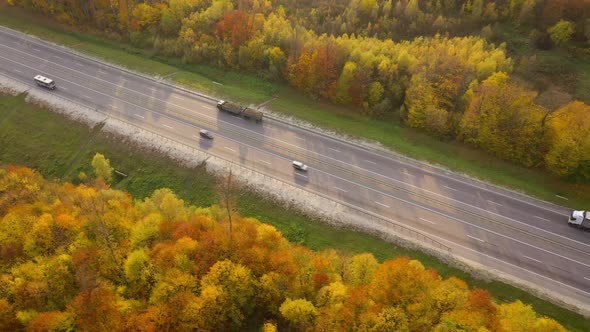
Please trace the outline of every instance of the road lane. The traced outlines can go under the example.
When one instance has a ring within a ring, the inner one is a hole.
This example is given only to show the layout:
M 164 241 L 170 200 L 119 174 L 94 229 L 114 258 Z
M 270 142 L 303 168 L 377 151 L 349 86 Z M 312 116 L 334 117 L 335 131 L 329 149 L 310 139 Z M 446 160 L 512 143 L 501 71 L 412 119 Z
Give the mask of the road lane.
M 526 257 L 534 257 L 541 252 L 544 257 L 538 261 L 552 263 L 531 266 L 531 271 L 574 285 L 581 291 L 588 290 L 590 283 L 577 274 L 588 275 L 587 239 L 565 225 L 565 209 L 544 206 L 542 202 L 531 204 L 522 199 L 470 184 L 468 179 L 457 179 L 447 174 L 438 174 L 428 167 L 421 169 L 410 163 L 404 162 L 331 139 L 268 120 L 261 126 L 217 111 L 210 101 L 198 99 L 164 85 L 88 61 L 41 44 L 33 43 L 41 52 L 6 49 L 11 43 L 3 43 L 6 35 L 0 31 L 0 69 L 25 81 L 41 71 L 61 78 L 57 93 L 66 92 L 69 96 L 91 101 L 97 107 L 111 110 L 121 116 L 128 114 L 128 120 L 159 125 L 160 131 L 170 135 L 182 134 L 183 139 L 190 137 L 193 143 L 195 128 L 204 128 L 226 136 L 240 145 L 218 152 L 216 142 L 208 150 L 259 168 L 258 159 L 265 159 L 267 165 L 277 163 L 290 171 L 285 172 L 273 167 L 268 169 L 283 180 L 381 212 L 386 216 L 396 216 L 392 209 L 407 211 L 398 214 L 407 222 L 417 224 L 421 229 L 440 224 L 449 214 L 452 218 L 443 225 L 454 223 L 455 234 L 445 234 L 455 239 L 458 246 L 473 247 L 478 243 L 493 246 L 490 241 L 504 241 L 484 235 L 468 233 L 479 227 L 487 227 L 499 233 L 512 233 L 514 229 L 526 231 L 520 235 L 528 245 L 521 249 L 519 242 L 511 240 L 502 247 L 508 250 L 502 257 L 517 264 L 522 263 L 523 254 L 514 255 L 519 250 L 533 250 Z M 312 167 L 307 174 L 291 171 L 290 162 L 294 155 Z M 490 220 L 475 220 L 481 217 L 510 224 L 511 228 L 506 229 L 497 223 L 490 226 Z M 526 232 L 550 239 L 558 244 L 537 243 L 542 240 L 531 236 Z M 426 209 L 436 211 L 435 215 L 423 218 L 416 217 Z M 84 71 L 68 65 L 75 58 L 74 63 L 84 64 Z M 193 126 L 181 129 L 176 125 L 181 120 Z M 56 53 L 49 60 L 39 59 L 38 53 L 45 55 Z M 476 247 L 487 251 L 488 255 L 494 252 L 490 247 Z M 15 58 L 23 62 L 19 68 L 15 63 Z M 433 234 L 442 235 L 440 227 Z M 462 224 L 457 220 L 472 219 Z M 250 154 L 256 154 L 256 159 L 251 159 Z M 457 235 L 463 235 L 460 242 Z
M 151 96 L 145 94 L 146 90 L 153 91 L 153 87 L 147 86 L 150 82 L 142 79 L 137 81 L 131 80 L 124 80 L 124 86 L 127 86 L 117 95 L 124 97 L 123 93 L 139 94 L 138 98 L 144 98 L 149 104 L 144 106 L 164 109 L 166 108 L 165 101 L 154 98 L 148 98 Z M 329 145 L 325 146 L 317 145 L 314 150 L 309 152 L 320 156 L 329 158 L 335 161 L 346 162 L 346 156 L 354 155 L 351 150 L 344 154 L 341 145 L 337 148 Z M 456 189 L 457 193 L 452 194 L 456 196 L 463 192 L 467 192 L 456 200 L 485 210 L 490 208 L 485 204 L 488 202 L 495 202 L 498 197 L 491 197 L 491 199 L 481 199 L 474 202 L 470 200 L 474 197 L 479 197 L 482 195 L 472 195 L 467 191 L 462 191 Z M 362 171 L 380 175 L 389 179 L 394 179 L 400 181 L 406 181 L 408 177 L 416 177 L 412 172 L 417 171 L 413 168 L 410 172 L 406 167 L 403 172 L 393 173 L 392 178 L 385 175 L 390 168 L 381 169 L 376 172 L 362 166 L 352 165 L 357 167 Z M 498 215 L 509 216 L 515 216 L 511 219 L 518 220 L 526 220 L 526 223 L 534 223 L 529 220 L 529 213 L 524 209 L 507 207 L 506 209 L 498 210 Z M 216 117 L 214 108 L 212 113 L 208 107 L 203 107 L 198 111 L 203 114 L 204 112 L 210 117 Z M 273 139 L 285 144 L 301 147 L 302 143 L 294 144 L 285 142 L 273 135 Z M 333 157 L 325 151 L 337 151 L 340 156 Z M 172 105 L 180 107 L 185 111 L 191 106 L 176 105 Z M 62 69 L 66 68 L 71 71 L 76 70 L 56 63 L 56 66 L 62 66 Z M 92 78 L 92 75 L 84 73 L 78 71 L 78 74 Z M 563 224 L 564 214 L 560 213 L 558 218 Z M 22 55 L 26 53 L 16 49 L 12 50 Z M 303 140 L 306 142 L 316 142 L 319 140 Z M 387 164 L 374 162 L 374 165 Z M 29 56 L 41 58 L 34 54 Z M 278 130 L 270 130 L 275 134 Z M 104 83 L 110 83 L 103 79 Z M 283 127 L 280 132 L 284 132 Z M 347 147 L 349 151 L 351 147 Z

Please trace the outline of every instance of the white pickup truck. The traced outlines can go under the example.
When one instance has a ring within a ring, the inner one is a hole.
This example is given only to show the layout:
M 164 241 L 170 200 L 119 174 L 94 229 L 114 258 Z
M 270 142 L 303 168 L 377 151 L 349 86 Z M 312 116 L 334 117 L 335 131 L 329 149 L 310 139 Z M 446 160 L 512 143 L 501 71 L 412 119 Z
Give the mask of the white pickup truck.
M 590 230 L 590 211 L 580 211 L 574 210 L 571 214 L 568 220 L 569 227 L 570 226 L 580 228 L 587 230 Z

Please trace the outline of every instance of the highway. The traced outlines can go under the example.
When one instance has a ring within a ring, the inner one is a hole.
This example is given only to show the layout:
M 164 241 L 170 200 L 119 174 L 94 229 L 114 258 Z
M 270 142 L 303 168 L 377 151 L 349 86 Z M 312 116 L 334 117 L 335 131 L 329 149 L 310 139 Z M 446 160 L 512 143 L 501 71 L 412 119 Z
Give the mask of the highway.
M 586 305 L 590 305 L 590 234 L 567 226 L 567 218 L 571 210 L 534 199 L 406 158 L 373 150 L 270 119 L 265 119 L 259 124 L 218 111 L 213 101 L 160 82 L 76 55 L 63 49 L 5 28 L 0 28 L 0 75 L 30 83 L 32 89 L 44 89 L 33 84 L 33 76 L 40 74 L 53 79 L 59 88 L 49 93 L 68 98 L 201 150 L 259 170 L 263 173 L 308 190 L 321 193 L 412 227 L 451 248 L 452 254 L 516 277 Z M 307 172 L 296 171 L 291 166 L 292 159 L 302 161 L 310 167 Z M 198 129 L 206 129 L 213 133 L 214 140 L 200 139 Z

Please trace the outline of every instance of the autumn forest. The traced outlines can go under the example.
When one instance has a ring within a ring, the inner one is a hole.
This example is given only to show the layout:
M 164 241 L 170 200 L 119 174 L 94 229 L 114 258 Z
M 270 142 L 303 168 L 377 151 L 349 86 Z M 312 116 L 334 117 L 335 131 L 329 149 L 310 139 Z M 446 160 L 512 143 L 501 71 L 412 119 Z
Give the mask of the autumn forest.
M 34 170 L 15 166 L 0 168 L 0 331 L 57 331 L 240 331 L 247 330 L 278 331 L 341 331 L 345 330 L 378 331 L 525 331 L 566 331 L 555 320 L 537 316 L 530 306 L 519 302 L 496 304 L 486 290 L 470 288 L 456 276 L 444 279 L 418 261 L 402 257 L 380 263 L 370 254 L 344 255 L 332 250 L 314 252 L 305 247 L 291 244 L 274 227 L 254 219 L 228 214 L 222 205 L 203 208 L 188 205 L 168 189 L 159 189 L 143 200 L 134 199 L 127 193 L 109 188 L 105 181 L 111 171 L 105 158 L 97 154 L 92 163 L 97 177 L 84 177 L 80 184 L 60 183 L 46 180 Z
M 124 40 L 138 47 L 150 49 L 163 56 L 180 58 L 186 63 L 199 63 L 257 74 L 269 80 L 286 82 L 309 96 L 353 108 L 369 117 L 382 118 L 384 122 L 399 118 L 405 125 L 419 129 L 443 140 L 457 140 L 522 166 L 544 168 L 556 176 L 575 182 L 590 182 L 590 106 L 576 94 L 576 73 L 559 73 L 559 68 L 542 68 L 535 56 L 515 56 L 501 37 L 499 26 L 508 22 L 519 28 L 529 46 L 542 50 L 564 48 L 571 57 L 587 58 L 590 28 L 586 20 L 590 15 L 590 3 L 586 1 L 548 0 L 544 1 L 520 0 L 489 1 L 485 0 L 452 1 L 444 0 L 323 0 L 319 1 L 269 0 L 180 0 L 160 1 L 106 0 L 78 1 L 9 0 L 8 2 L 51 17 L 64 24 L 100 31 L 115 40 Z M 542 89 L 524 79 L 539 71 L 558 72 L 544 81 L 561 81 L 573 97 L 561 104 L 550 107 L 539 102 L 537 98 Z

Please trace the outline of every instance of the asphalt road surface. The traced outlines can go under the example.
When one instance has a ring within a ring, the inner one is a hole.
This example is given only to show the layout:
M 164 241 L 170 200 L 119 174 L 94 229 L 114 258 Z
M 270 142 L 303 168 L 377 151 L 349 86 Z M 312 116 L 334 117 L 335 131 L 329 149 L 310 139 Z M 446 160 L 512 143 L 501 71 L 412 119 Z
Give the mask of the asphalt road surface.
M 452 253 L 535 284 L 586 304 L 590 304 L 590 234 L 567 226 L 569 209 L 539 201 L 405 158 L 375 151 L 266 118 L 259 124 L 217 110 L 215 101 L 70 53 L 62 49 L 5 28 L 0 28 L 0 75 L 30 83 L 32 89 L 44 89 L 34 84 L 33 77 L 38 74 L 54 79 L 58 88 L 50 93 L 71 99 L 188 145 L 233 161 L 308 190 L 321 193 L 412 227 L 451 248 Z M 293 170 L 291 160 L 302 161 L 310 167 L 307 172 Z M 208 129 L 214 136 L 213 141 L 199 138 L 198 129 Z

